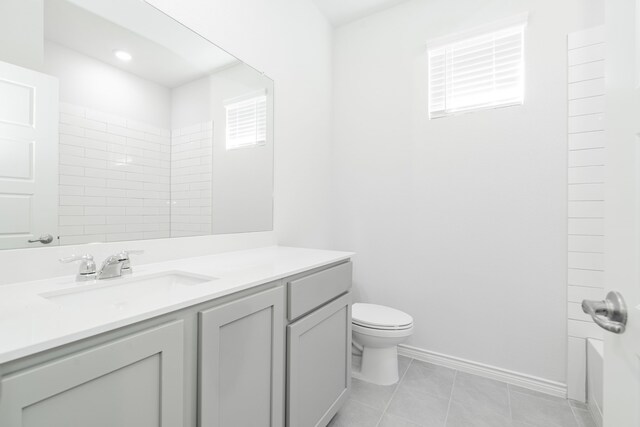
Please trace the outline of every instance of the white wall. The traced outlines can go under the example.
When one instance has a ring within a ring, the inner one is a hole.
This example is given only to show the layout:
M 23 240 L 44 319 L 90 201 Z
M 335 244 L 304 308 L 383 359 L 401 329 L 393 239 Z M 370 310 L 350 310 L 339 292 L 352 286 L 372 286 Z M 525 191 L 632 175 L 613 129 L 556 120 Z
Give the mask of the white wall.
M 330 221 L 329 197 L 331 165 L 330 125 L 331 121 L 331 27 L 310 0 L 272 0 L 267 2 L 258 0 L 152 0 L 150 2 L 244 61 L 264 72 L 275 81 L 275 215 L 274 226 L 281 244 L 324 248 L 330 245 L 329 225 Z
M 43 14 L 43 0 L 3 0 L 0 4 L 0 60 L 24 67 L 40 71 L 42 66 L 43 50 L 43 39 L 44 29 L 42 20 L 32 19 Z
M 354 275 L 359 300 L 389 304 L 413 315 L 416 330 L 408 345 L 562 383 L 566 382 L 566 268 L 567 262 L 566 41 L 567 33 L 594 24 L 601 2 L 589 2 L 595 10 L 583 11 L 586 2 L 574 0 L 564 2 L 538 1 L 413 0 L 338 29 L 334 35 L 334 234 L 336 247 L 357 252 Z M 531 12 L 526 37 L 527 84 L 525 106 L 491 110 L 429 121 L 427 117 L 427 70 L 426 41 L 527 11 Z
M 60 101 L 93 109 L 109 114 L 121 116 L 163 128 L 170 128 L 171 104 L 171 94 L 168 88 L 144 79 L 50 41 L 46 41 L 44 53 L 44 72 L 60 79 Z

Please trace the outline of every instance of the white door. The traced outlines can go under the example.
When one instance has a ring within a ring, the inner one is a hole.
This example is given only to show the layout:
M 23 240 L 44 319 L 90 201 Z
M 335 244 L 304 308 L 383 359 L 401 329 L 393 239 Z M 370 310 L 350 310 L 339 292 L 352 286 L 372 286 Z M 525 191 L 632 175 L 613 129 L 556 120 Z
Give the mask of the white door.
M 0 249 L 40 246 L 44 244 L 57 244 L 58 229 L 58 80 L 50 76 L 0 61 Z
M 606 75 L 606 105 L 607 159 L 605 228 L 606 242 L 605 252 L 606 268 L 605 285 L 607 291 L 618 291 L 626 301 L 628 316 L 626 331 L 621 334 L 605 332 L 604 365 L 604 427 L 640 427 L 640 284 L 638 271 L 640 216 L 640 113 L 640 72 L 636 30 L 638 15 L 636 0 L 607 0 L 605 17 L 607 58 Z

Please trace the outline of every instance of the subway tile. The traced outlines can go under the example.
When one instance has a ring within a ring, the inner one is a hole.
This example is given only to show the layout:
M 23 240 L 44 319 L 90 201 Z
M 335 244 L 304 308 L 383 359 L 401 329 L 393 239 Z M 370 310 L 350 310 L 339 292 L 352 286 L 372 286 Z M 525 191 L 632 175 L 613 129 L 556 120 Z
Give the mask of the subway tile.
M 579 116 L 602 113 L 604 112 L 605 105 L 605 101 L 604 96 L 598 96 L 594 97 L 577 99 L 569 101 L 569 116 Z
M 136 240 L 140 240 L 144 238 L 144 233 L 140 232 L 130 233 L 118 233 L 106 234 L 106 238 L 108 242 L 127 241 Z
M 83 146 L 86 148 L 107 151 L 108 143 L 106 142 L 90 138 L 83 138 Z
M 602 288 L 604 285 L 604 271 L 595 269 L 588 269 L 568 268 L 568 284 L 573 285 L 587 287 L 593 287 Z
M 573 83 L 569 84 L 568 92 L 569 100 L 577 99 L 582 98 L 605 95 L 605 82 L 603 77 L 596 79 Z
M 604 254 L 600 253 L 578 252 L 568 252 L 568 267 L 574 269 L 599 270 L 604 270 Z
M 88 216 L 99 215 L 103 215 L 103 216 L 107 215 L 112 216 L 125 215 L 125 207 L 113 207 L 109 206 L 93 207 L 84 207 L 84 214 Z
M 98 197 L 84 196 L 83 199 L 83 204 L 86 206 L 105 206 L 106 204 L 106 198 L 104 197 Z
M 601 78 L 605 77 L 605 61 L 603 60 L 568 67 L 568 82 L 571 83 L 583 81 L 592 79 Z
M 64 124 L 80 127 L 85 129 L 85 135 L 88 130 L 94 131 L 106 131 L 106 124 L 92 120 L 64 113 L 60 113 L 60 122 Z
M 582 321 L 570 319 L 568 321 L 568 334 L 570 337 L 585 338 L 592 338 L 603 339 L 603 329 L 602 329 L 592 321 Z
M 62 134 L 60 135 L 59 136 L 59 144 L 76 146 L 83 147 L 85 146 L 85 138 L 80 136 L 66 134 Z
M 60 216 L 59 219 L 59 225 L 62 226 L 80 226 L 84 225 L 84 217 L 83 215 L 79 215 L 75 216 L 66 215 L 64 216 Z
M 85 173 L 86 177 L 98 178 L 102 178 L 104 179 L 108 177 L 108 170 L 104 169 L 100 169 L 88 168 Z
M 568 214 L 569 218 L 604 218 L 604 202 L 600 201 L 568 201 Z
M 569 218 L 568 223 L 568 233 L 571 235 L 579 235 L 604 236 L 604 218 Z
M 170 232 L 165 230 L 159 230 L 157 231 L 151 231 L 143 232 L 144 239 L 149 239 L 166 238 L 170 237 Z
M 82 225 L 60 225 L 58 228 L 58 232 L 60 236 L 73 236 L 80 235 L 84 234 L 84 226 Z
M 122 138 L 131 138 L 144 139 L 144 132 L 117 125 L 112 125 L 108 125 L 108 130 L 110 134 L 116 135 Z
M 143 202 L 142 199 L 136 199 L 124 197 L 108 197 L 107 200 L 107 206 L 119 206 L 123 207 L 132 206 L 142 206 Z
M 143 216 L 139 215 L 124 215 L 112 216 L 110 215 L 106 217 L 106 224 L 134 224 L 143 222 Z
M 101 234 L 106 233 L 106 230 L 107 226 L 105 225 L 85 225 L 85 234 Z
M 568 129 L 569 133 L 578 133 L 585 132 L 600 131 L 604 130 L 605 123 L 604 122 L 604 113 L 596 113 L 594 114 L 589 114 L 572 117 L 569 117 L 568 122 Z
M 125 137 L 117 134 L 111 133 L 104 131 L 96 131 L 87 129 L 85 132 L 86 138 L 107 143 L 117 143 L 122 144 L 126 141 Z M 111 127 L 111 125 L 108 126 Z
M 604 165 L 599 165 L 597 166 L 592 166 L 570 167 L 568 170 L 568 184 L 591 183 L 604 183 Z
M 575 150 L 569 151 L 569 156 L 568 161 L 569 167 L 592 166 L 600 166 L 605 164 L 606 155 L 604 148 L 593 148 L 595 149 Z
M 59 193 L 60 195 L 71 196 L 80 196 L 84 195 L 84 186 L 66 185 L 59 185 Z
M 85 157 L 94 159 L 98 159 L 107 160 L 110 154 L 106 151 L 93 149 L 86 148 L 85 151 Z
M 568 55 L 568 65 L 572 66 L 585 63 L 602 60 L 605 58 L 605 44 L 601 42 L 596 44 L 569 50 Z
M 568 34 L 567 44 L 569 50 L 587 46 L 605 42 L 605 30 L 603 25 L 597 26 L 571 33 Z
M 59 174 L 61 175 L 80 176 L 84 176 L 85 172 L 85 170 L 83 166 L 61 165 L 59 165 Z
M 594 132 L 590 132 L 571 134 L 568 137 L 568 142 L 569 150 L 577 150 L 593 148 L 602 148 L 606 146 L 605 137 L 604 131 L 598 131 Z
M 62 135 L 67 135 L 71 136 L 84 137 L 85 133 L 84 132 L 84 128 L 77 126 L 60 123 L 59 126 L 59 133 Z
M 59 144 L 59 154 L 77 156 L 81 157 L 85 155 L 85 150 L 83 147 L 74 145 Z
M 581 303 L 583 299 L 596 300 L 600 300 L 604 299 L 605 293 L 604 288 L 588 287 L 569 285 L 568 288 L 568 301 Z
M 568 186 L 568 199 L 574 201 L 582 200 L 585 201 L 600 201 L 604 200 L 604 184 L 573 184 Z
M 576 252 L 589 252 L 604 253 L 604 236 L 568 235 L 568 250 Z
M 82 206 L 59 206 L 58 209 L 58 214 L 61 216 L 66 216 L 70 215 L 72 216 L 83 215 L 84 213 L 84 207 Z

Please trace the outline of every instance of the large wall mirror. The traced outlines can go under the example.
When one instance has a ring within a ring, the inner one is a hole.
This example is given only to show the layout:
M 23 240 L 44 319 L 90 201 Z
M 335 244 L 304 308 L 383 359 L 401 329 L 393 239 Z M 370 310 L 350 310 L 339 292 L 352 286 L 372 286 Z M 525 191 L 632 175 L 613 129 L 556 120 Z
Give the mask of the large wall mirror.
M 0 249 L 272 230 L 273 217 L 273 81 L 148 4 L 138 0 L 31 0 L 33 19 L 43 23 L 41 32 L 29 46 L 17 39 L 13 52 L 28 48 L 33 49 L 34 67 L 13 64 L 5 43 L 0 53 Z

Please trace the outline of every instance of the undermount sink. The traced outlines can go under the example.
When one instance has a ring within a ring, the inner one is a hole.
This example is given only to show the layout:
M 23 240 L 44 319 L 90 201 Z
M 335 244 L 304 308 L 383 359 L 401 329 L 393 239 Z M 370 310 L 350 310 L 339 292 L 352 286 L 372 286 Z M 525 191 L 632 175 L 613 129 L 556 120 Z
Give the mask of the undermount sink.
M 78 307 L 94 307 L 99 306 L 120 309 L 125 308 L 133 303 L 160 298 L 168 299 L 198 285 L 216 280 L 218 278 L 179 271 L 168 271 L 142 276 L 126 276 L 104 280 L 98 280 L 73 287 L 39 294 L 42 297 L 60 305 Z

